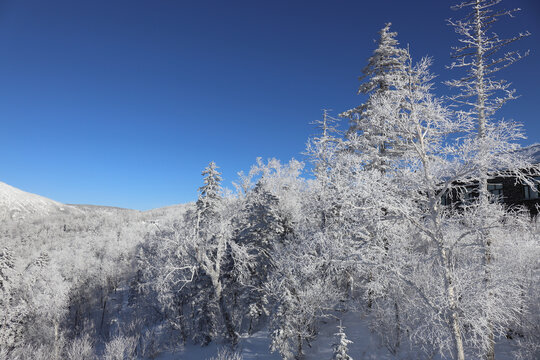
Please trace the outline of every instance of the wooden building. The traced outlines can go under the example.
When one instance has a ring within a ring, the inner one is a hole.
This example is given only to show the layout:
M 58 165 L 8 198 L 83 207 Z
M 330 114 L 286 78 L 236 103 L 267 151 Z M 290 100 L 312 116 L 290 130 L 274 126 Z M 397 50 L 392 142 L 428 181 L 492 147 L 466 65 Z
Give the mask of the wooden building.
M 540 208 L 540 176 L 531 176 L 534 186 L 527 185 L 517 182 L 515 178 L 509 177 L 497 177 L 496 175 L 488 180 L 488 189 L 496 200 L 510 207 L 522 206 L 528 209 L 534 216 L 538 215 Z M 460 203 L 474 201 L 478 196 L 478 183 L 474 184 L 468 184 L 463 186 L 463 190 L 459 195 L 456 191 L 451 194 L 447 194 L 442 200 L 443 204 L 447 205 L 458 202 Z M 540 164 L 540 144 L 529 146 L 519 150 L 533 159 L 535 163 Z

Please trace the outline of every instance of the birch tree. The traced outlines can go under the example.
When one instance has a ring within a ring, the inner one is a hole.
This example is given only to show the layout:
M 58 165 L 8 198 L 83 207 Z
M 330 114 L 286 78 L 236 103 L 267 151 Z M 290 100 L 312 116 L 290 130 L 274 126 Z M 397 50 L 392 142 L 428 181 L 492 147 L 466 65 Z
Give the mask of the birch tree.
M 469 117 L 452 114 L 431 92 L 433 76 L 429 72 L 430 59 L 424 59 L 414 66 L 409 56 L 403 75 L 395 78 L 395 89 L 373 99 L 374 116 L 393 119 L 396 133 L 389 135 L 402 152 L 386 173 L 394 184 L 392 188 L 393 196 L 382 199 L 386 212 L 385 219 L 394 221 L 399 230 L 390 226 L 386 235 L 388 249 L 383 260 L 372 262 L 377 269 L 378 278 L 374 279 L 374 284 L 381 283 L 380 289 L 393 288 L 401 294 L 400 301 L 404 316 L 403 325 L 408 327 L 408 333 L 418 341 L 428 341 L 441 353 L 451 352 L 453 358 L 464 360 L 466 346 L 473 351 L 483 353 L 489 342 L 489 329 L 499 335 L 504 335 L 505 328 L 514 321 L 521 310 L 517 300 L 524 279 L 512 271 L 512 264 L 497 259 L 490 266 L 491 275 L 498 274 L 497 281 L 489 284 L 493 297 L 485 299 L 485 282 L 484 244 L 480 235 L 489 230 L 494 243 L 492 251 L 497 253 L 510 246 L 515 247 L 514 251 L 525 251 L 528 246 L 520 246 L 509 236 L 513 232 L 524 232 L 530 223 L 527 217 L 512 213 L 499 204 L 488 204 L 491 216 L 487 216 L 478 202 L 469 203 L 464 200 L 464 187 L 471 184 L 486 163 L 476 162 L 476 142 L 466 136 L 474 125 Z M 490 168 L 504 169 L 503 164 L 526 168 L 531 163 L 512 150 L 511 142 L 519 133 L 519 128 L 507 127 L 486 141 L 491 148 L 501 149 L 498 163 L 488 163 Z M 443 206 L 441 199 L 449 191 L 455 191 L 461 198 L 460 205 Z M 410 326 L 419 308 L 423 308 L 424 320 L 422 325 Z M 526 175 L 516 174 L 521 181 L 526 181 Z
M 458 297 L 455 286 L 455 274 L 453 270 L 451 255 L 448 250 L 448 242 L 444 235 L 443 224 L 444 213 L 440 203 L 441 183 L 452 184 L 442 181 L 442 170 L 448 169 L 444 153 L 448 149 L 444 145 L 445 137 L 449 134 L 458 131 L 463 124 L 453 122 L 444 108 L 430 93 L 432 76 L 428 73 L 429 60 L 425 59 L 414 67 L 409 57 L 408 66 L 401 76 L 394 78 L 395 90 L 382 94 L 373 100 L 375 105 L 373 115 L 381 119 L 393 119 L 396 125 L 394 134 L 386 134 L 398 141 L 395 145 L 402 149 L 402 158 L 393 164 L 394 166 L 388 174 L 394 177 L 399 185 L 393 198 L 400 200 L 386 199 L 385 204 L 389 218 L 396 216 L 400 221 L 405 233 L 414 233 L 428 243 L 428 247 L 433 247 L 435 259 L 433 272 L 440 275 L 439 281 L 442 298 L 440 312 L 445 318 L 443 322 L 447 324 L 450 336 L 453 340 L 452 352 L 455 358 L 462 360 L 464 355 L 462 328 L 459 316 Z M 397 261 L 395 265 L 400 271 L 389 267 L 389 279 L 397 277 L 396 287 L 401 283 L 410 289 L 418 291 L 418 296 L 431 306 L 438 308 L 432 301 L 432 294 L 426 294 L 421 285 L 414 284 L 414 276 L 404 276 L 405 270 Z M 396 237 L 388 236 L 388 254 L 385 262 L 392 264 L 390 259 L 395 256 L 402 257 L 408 246 L 419 246 L 417 242 L 409 244 Z M 402 262 L 415 266 L 414 262 L 419 260 L 414 258 Z M 442 349 L 449 346 L 439 342 L 438 346 Z M 435 345 L 441 338 L 433 338 Z M 412 309 L 405 304 L 405 309 Z
M 530 32 L 523 32 L 508 38 L 502 38 L 491 30 L 492 26 L 502 17 L 513 17 L 519 8 L 508 10 L 497 8 L 503 0 L 471 0 L 458 3 L 453 9 L 469 11 L 467 15 L 461 20 L 449 20 L 449 24 L 453 26 L 459 37 L 459 46 L 453 48 L 453 56 L 455 60 L 450 67 L 465 70 L 465 76 L 447 83 L 451 86 L 458 89 L 459 93 L 451 98 L 461 106 L 462 113 L 472 118 L 476 122 L 477 161 L 480 165 L 478 177 L 478 186 L 479 202 L 487 218 L 490 198 L 488 187 L 488 180 L 494 169 L 489 166 L 493 158 L 499 156 L 500 148 L 493 149 L 489 145 L 489 139 L 502 127 L 507 127 L 506 123 L 497 121 L 495 114 L 505 103 L 516 98 L 515 91 L 507 81 L 496 76 L 499 71 L 510 66 L 527 54 L 523 54 L 515 50 L 506 51 L 501 55 L 500 51 L 505 49 L 512 43 L 530 35 Z M 492 260 L 492 240 L 487 229 L 483 235 L 485 246 L 485 280 L 487 296 L 493 296 L 487 289 L 490 281 L 489 267 Z M 493 360 L 495 356 L 493 334 L 491 334 L 491 344 L 486 351 L 485 358 L 489 360 Z M 507 170 L 522 171 L 526 169 L 509 166 Z
M 501 55 L 498 53 L 512 43 L 530 35 L 530 32 L 523 32 L 509 38 L 501 38 L 490 29 L 503 16 L 512 17 L 521 9 L 517 8 L 510 10 L 498 9 L 497 5 L 503 0 L 473 0 L 464 2 L 454 6 L 454 10 L 469 10 L 468 14 L 461 20 L 448 20 L 449 24 L 454 27 L 455 32 L 460 36 L 458 40 L 460 45 L 453 48 L 452 57 L 456 60 L 450 64 L 450 69 L 463 69 L 465 73 L 463 77 L 447 82 L 448 85 L 459 90 L 458 94 L 451 97 L 454 102 L 461 105 L 460 110 L 461 114 L 468 116 L 476 123 L 476 130 L 478 161 L 483 163 L 479 175 L 479 199 L 482 204 L 489 202 L 489 192 L 487 188 L 489 163 L 493 157 L 498 155 L 499 148 L 491 149 L 487 143 L 487 139 L 492 137 L 492 133 L 498 131 L 498 126 L 505 127 L 505 122 L 498 122 L 495 115 L 500 108 L 509 101 L 517 98 L 509 82 L 496 76 L 498 72 L 512 65 L 528 53 L 523 54 L 515 50 L 508 51 Z M 523 138 L 521 134 L 516 138 Z

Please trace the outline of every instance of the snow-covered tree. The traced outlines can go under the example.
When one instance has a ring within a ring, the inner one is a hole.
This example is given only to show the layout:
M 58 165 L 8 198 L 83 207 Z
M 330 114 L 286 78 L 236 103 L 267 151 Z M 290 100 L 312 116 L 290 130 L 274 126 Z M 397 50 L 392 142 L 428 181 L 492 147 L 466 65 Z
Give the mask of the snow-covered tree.
M 234 222 L 235 232 L 235 241 L 239 244 L 245 246 L 250 254 L 252 259 L 248 265 L 249 275 L 247 282 L 241 285 L 239 292 L 249 319 L 248 333 L 251 333 L 258 321 L 268 315 L 268 300 L 264 289 L 273 268 L 273 251 L 277 243 L 281 241 L 284 233 L 283 221 L 279 212 L 279 199 L 264 188 L 263 181 L 259 181 L 243 200 L 244 205 Z
M 485 278 L 484 245 L 477 235 L 489 228 L 494 244 L 492 250 L 506 248 L 513 242 L 514 251 L 524 251 L 527 247 L 519 247 L 502 229 L 514 226 L 524 232 L 527 223 L 520 214 L 510 213 L 498 204 L 489 204 L 491 216 L 487 216 L 478 203 L 451 207 L 443 206 L 441 199 L 449 190 L 461 193 L 466 184 L 473 184 L 483 164 L 476 162 L 475 142 L 469 139 L 462 140 L 456 135 L 468 133 L 472 126 L 470 118 L 452 115 L 431 92 L 431 76 L 428 70 L 430 61 L 426 58 L 414 66 L 409 58 L 402 76 L 397 77 L 394 89 L 373 99 L 373 117 L 394 119 L 395 133 L 389 134 L 402 151 L 400 158 L 391 163 L 385 174 L 391 180 L 388 184 L 389 197 L 381 199 L 385 214 L 384 219 L 393 221 L 393 225 L 384 229 L 385 251 L 382 259 L 378 259 L 368 252 L 365 261 L 373 260 L 375 278 L 372 285 L 383 299 L 388 295 L 388 288 L 397 291 L 398 304 L 402 310 L 402 325 L 408 326 L 408 333 L 417 339 L 427 340 L 440 352 L 450 352 L 455 359 L 464 359 L 465 344 L 480 352 L 485 349 L 489 335 L 486 325 L 491 321 L 498 335 L 504 335 L 504 326 L 510 325 L 520 311 L 520 306 L 514 299 L 521 295 L 517 282 L 510 263 L 492 260 L 489 271 L 504 276 L 489 287 L 494 297 L 481 296 Z M 488 165 L 494 169 L 506 162 L 517 168 L 528 168 L 531 164 L 525 159 L 504 147 L 515 135 L 514 128 L 510 127 L 489 140 L 492 147 L 502 149 L 501 163 Z M 424 326 L 410 326 L 413 314 L 422 306 L 427 322 Z
M 9 249 L 4 248 L 0 250 L 0 347 L 7 351 L 21 341 L 23 326 L 23 320 L 25 316 L 26 306 L 19 301 L 16 294 L 17 284 L 20 280 L 20 278 L 15 271 L 15 266 L 13 254 Z
M 87 333 L 87 335 L 74 339 L 66 345 L 65 350 L 65 356 L 69 359 L 91 360 L 95 360 L 94 348 L 92 342 L 92 340 Z
M 478 155 L 483 162 L 491 150 L 485 142 L 491 136 L 490 131 L 493 127 L 495 113 L 508 101 L 516 98 L 515 91 L 506 80 L 496 78 L 496 74 L 501 70 L 510 66 L 524 56 L 516 50 L 505 52 L 502 56 L 498 53 L 508 45 L 531 34 L 525 32 L 509 38 L 501 38 L 491 30 L 494 23 L 504 16 L 512 17 L 520 9 L 506 10 L 496 8 L 503 0 L 471 0 L 460 3 L 453 8 L 457 10 L 465 9 L 470 11 L 462 20 L 449 20 L 450 25 L 452 25 L 459 36 L 460 45 L 453 48 L 453 56 L 455 60 L 450 67 L 465 70 L 465 76 L 447 83 L 461 91 L 451 99 L 462 105 L 461 111 L 476 121 L 478 144 Z M 489 169 L 484 166 L 480 181 L 480 195 L 481 201 L 487 201 L 489 194 L 487 187 L 487 173 Z
M 283 166 L 277 160 L 271 160 L 266 164 L 259 162 L 257 166 L 262 174 L 257 184 L 279 201 L 274 204 L 278 222 L 272 224 L 279 225 L 272 248 L 272 269 L 264 286 L 270 312 L 270 326 L 272 341 L 271 349 L 280 353 L 283 358 L 290 359 L 303 356 L 304 346 L 314 340 L 318 332 L 318 321 L 326 317 L 336 304 L 337 300 L 341 298 L 335 282 L 336 277 L 331 259 L 331 243 L 318 233 L 320 227 L 311 225 L 319 222 L 310 220 L 312 215 L 318 216 L 319 211 L 311 201 L 316 195 L 312 194 L 306 182 L 299 177 L 302 164 L 295 161 Z
M 335 160 L 335 156 L 339 154 L 343 143 L 341 136 L 342 132 L 338 129 L 339 124 L 339 120 L 329 115 L 328 110 L 324 110 L 322 120 L 317 120 L 312 123 L 321 132 L 309 139 L 305 153 L 310 159 L 314 166 L 314 174 L 323 181 L 323 179 L 327 176 L 327 172 L 331 169 Z
M 199 190 L 200 194 L 196 206 L 197 222 L 195 228 L 195 238 L 197 243 L 194 255 L 201 274 L 209 278 L 213 291 L 213 295 L 223 319 L 229 339 L 235 344 L 238 337 L 223 295 L 224 286 L 223 281 L 223 272 L 226 262 L 230 260 L 232 232 L 230 218 L 223 217 L 221 191 L 221 175 L 217 170 L 216 164 L 212 161 L 203 172 L 204 184 Z
M 449 68 L 462 69 L 466 72 L 461 78 L 447 82 L 448 85 L 459 90 L 458 94 L 451 97 L 454 102 L 460 105 L 459 111 L 461 115 L 470 117 L 476 124 L 476 160 L 480 165 L 478 190 L 480 203 L 488 203 L 490 196 L 487 186 L 489 173 L 494 171 L 490 166 L 494 158 L 498 157 L 503 153 L 517 149 L 518 145 L 510 143 L 502 144 L 493 148 L 489 138 L 496 137 L 500 132 L 513 133 L 509 140 L 516 140 L 524 137 L 522 133 L 516 130 L 517 124 L 509 123 L 496 119 L 495 114 L 507 102 L 516 98 L 515 91 L 506 80 L 497 78 L 497 73 L 513 64 L 525 56 L 515 49 L 500 55 L 500 51 L 505 49 L 510 44 L 530 35 L 529 31 L 507 38 L 500 38 L 497 33 L 492 32 L 492 26 L 503 16 L 513 17 L 519 9 L 506 10 L 496 8 L 503 0 L 470 0 L 456 5 L 453 9 L 469 11 L 462 20 L 448 20 L 459 36 L 460 45 L 453 48 L 453 56 L 455 60 Z M 525 170 L 513 167 L 510 162 L 505 169 L 512 170 Z M 501 148 L 505 144 L 506 148 Z
M 117 336 L 106 343 L 104 352 L 103 357 L 104 360 L 119 360 L 130 359 L 134 358 L 136 345 L 136 340 L 133 338 L 121 336 Z
M 285 359 L 302 358 L 304 346 L 311 343 L 316 337 L 318 333 L 318 321 L 325 318 L 335 306 L 336 299 L 340 298 L 339 293 L 332 281 L 332 278 L 325 273 L 323 266 L 326 262 L 317 260 L 316 243 L 308 247 L 304 246 L 310 242 L 308 237 L 304 241 L 300 240 L 294 245 L 290 245 L 278 250 L 275 255 L 276 269 L 273 273 L 267 285 L 267 290 L 274 307 L 271 316 L 270 326 L 272 339 L 271 350 L 276 351 Z
M 338 327 L 338 332 L 334 334 L 336 336 L 337 340 L 333 347 L 333 355 L 332 360 L 353 360 L 353 358 L 348 355 L 349 350 L 348 348 L 349 344 L 354 343 L 348 339 L 345 332 L 345 328 L 342 326 L 340 321 L 340 325 Z
M 397 155 L 398 151 L 393 144 L 394 140 L 388 136 L 394 125 L 392 118 L 382 119 L 375 119 L 372 115 L 373 108 L 372 99 L 392 89 L 395 84 L 395 77 L 401 75 L 406 59 L 406 50 L 398 47 L 399 43 L 396 39 L 397 32 L 390 32 L 391 23 L 387 23 L 384 28 L 380 30 L 379 35 L 378 45 L 373 54 L 369 59 L 368 64 L 363 70 L 363 76 L 359 78 L 363 81 L 358 90 L 358 94 L 366 95 L 368 99 L 361 105 L 353 109 L 343 112 L 340 116 L 349 118 L 351 124 L 347 135 L 349 139 L 349 147 L 353 150 L 369 155 L 369 165 L 383 171 L 385 170 L 387 159 Z
M 488 187 L 488 180 L 494 168 L 490 167 L 494 157 L 500 156 L 501 149 L 497 147 L 493 148 L 490 140 L 501 128 L 505 129 L 510 125 L 495 118 L 496 112 L 508 101 L 516 98 L 515 91 L 507 81 L 496 77 L 499 71 L 510 66 L 523 57 L 519 51 L 513 50 L 500 54 L 510 44 L 531 34 L 527 32 L 523 32 L 509 38 L 502 38 L 492 31 L 492 26 L 503 16 L 513 17 L 519 9 L 506 10 L 497 8 L 501 0 L 468 0 L 453 7 L 457 10 L 467 10 L 468 12 L 462 20 L 448 20 L 459 36 L 460 45 L 453 48 L 453 56 L 455 61 L 451 64 L 451 68 L 464 69 L 466 74 L 461 78 L 448 82 L 449 85 L 458 89 L 459 93 L 451 98 L 457 103 L 461 105 L 461 112 L 475 120 L 476 126 L 477 161 L 480 165 L 478 177 L 478 189 L 479 201 L 487 215 L 491 196 Z M 485 245 L 486 281 L 486 296 L 492 296 L 488 290 L 490 277 L 488 268 L 492 260 L 492 240 L 488 229 L 483 235 Z M 493 333 L 489 348 L 486 351 L 486 359 L 495 359 Z M 510 164 L 505 169 L 509 170 L 522 171 L 527 169 L 517 168 Z M 517 145 L 507 144 L 506 148 L 517 147 Z M 520 133 L 515 132 L 517 138 L 523 137 Z
M 200 188 L 200 196 L 193 211 L 188 211 L 180 221 L 157 232 L 155 250 L 149 249 L 151 255 L 148 261 L 152 267 L 156 281 L 152 285 L 158 294 L 158 298 L 168 316 L 170 325 L 184 334 L 192 336 L 198 343 L 207 344 L 218 336 L 224 335 L 234 345 L 238 338 L 238 322 L 234 315 L 234 302 L 229 302 L 229 291 L 234 288 L 236 282 L 242 282 L 249 272 L 248 267 L 252 256 L 247 250 L 247 246 L 235 242 L 232 226 L 233 220 L 236 215 L 237 199 L 222 197 L 220 183 L 221 177 L 213 162 L 203 172 L 204 186 Z
M 204 223 L 210 220 L 218 215 L 221 202 L 221 193 L 222 189 L 220 183 L 222 179 L 215 162 L 211 161 L 202 173 L 204 184 L 203 186 L 199 188 L 199 197 L 196 204 L 197 208 L 198 218 Z

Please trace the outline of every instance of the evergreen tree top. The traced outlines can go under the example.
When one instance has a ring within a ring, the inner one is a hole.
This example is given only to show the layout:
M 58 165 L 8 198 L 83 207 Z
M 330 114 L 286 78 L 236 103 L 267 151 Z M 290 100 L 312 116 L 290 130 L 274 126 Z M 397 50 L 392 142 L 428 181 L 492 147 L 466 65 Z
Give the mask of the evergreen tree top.
M 220 182 L 222 181 L 221 174 L 217 169 L 220 168 L 212 160 L 207 167 L 202 171 L 204 185 L 199 188 L 199 200 L 203 197 L 218 197 L 221 190 Z
M 374 51 L 372 56 L 368 59 L 368 63 L 362 70 L 363 75 L 358 78 L 362 82 L 358 89 L 358 94 L 372 95 L 389 90 L 392 82 L 396 75 L 402 71 L 407 60 L 408 54 L 408 50 L 398 47 L 399 43 L 396 38 L 398 32 L 390 32 L 391 23 L 387 23 L 379 32 L 379 38 L 377 47 Z M 348 110 L 340 114 L 341 117 L 347 117 L 351 119 L 351 127 L 349 130 L 349 135 L 355 132 L 361 128 L 357 122 L 358 118 L 365 116 L 365 112 L 369 109 L 369 100 L 365 103 L 353 109 Z
M 199 197 L 196 204 L 198 210 L 204 218 L 208 218 L 213 216 L 217 211 L 221 198 L 220 194 L 222 189 L 220 183 L 222 179 L 221 174 L 217 169 L 219 169 L 213 160 L 202 172 L 204 185 L 199 188 Z
M 378 41 L 378 47 L 374 50 L 373 55 L 369 58 L 367 66 L 362 70 L 363 74 L 360 78 L 360 80 L 368 79 L 359 87 L 358 94 L 366 94 L 376 90 L 386 90 L 389 85 L 385 77 L 401 67 L 406 60 L 407 50 L 398 47 L 399 43 L 396 38 L 399 33 L 390 31 L 391 23 L 387 23 L 384 28 L 379 31 L 380 37 Z
M 354 360 L 348 354 L 348 345 L 354 342 L 348 339 L 344 331 L 345 329 L 340 322 L 338 326 L 338 332 L 334 334 L 337 338 L 337 342 L 333 346 L 333 351 L 334 349 L 332 360 Z

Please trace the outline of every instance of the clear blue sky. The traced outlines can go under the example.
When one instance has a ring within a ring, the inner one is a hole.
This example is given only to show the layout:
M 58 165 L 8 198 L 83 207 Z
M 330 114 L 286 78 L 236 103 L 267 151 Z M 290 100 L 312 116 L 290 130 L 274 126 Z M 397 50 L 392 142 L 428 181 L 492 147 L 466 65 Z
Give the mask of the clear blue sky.
M 307 137 L 314 132 L 309 123 L 319 117 L 323 107 L 339 112 L 360 104 L 362 98 L 356 95 L 357 78 L 374 48 L 378 30 L 390 20 L 402 44 L 409 43 L 415 58 L 431 54 L 435 59 L 433 71 L 440 75 L 438 81 L 457 76 L 448 70 L 450 45 L 456 45 L 456 36 L 444 19 L 461 16 L 448 8 L 455 2 L 446 0 L 312 1 L 277 0 L 269 1 L 91 0 L 0 0 L 0 108 L 1 142 L 0 181 L 66 203 L 83 203 L 146 209 L 195 200 L 201 181 L 200 171 L 213 159 L 221 168 L 227 186 L 239 170 L 248 170 L 257 156 L 300 159 Z M 540 142 L 540 125 L 537 107 L 540 102 L 540 2 L 536 0 L 506 0 L 503 5 L 524 8 L 517 18 L 499 22 L 496 29 L 503 35 L 528 29 L 534 34 L 517 45 L 522 49 L 531 49 L 532 55 L 501 74 L 512 82 L 522 97 L 507 106 L 500 115 L 523 122 L 530 138 L 523 144 Z M 440 95 L 447 91 L 440 83 L 436 88 Z

